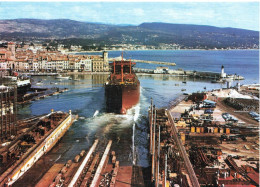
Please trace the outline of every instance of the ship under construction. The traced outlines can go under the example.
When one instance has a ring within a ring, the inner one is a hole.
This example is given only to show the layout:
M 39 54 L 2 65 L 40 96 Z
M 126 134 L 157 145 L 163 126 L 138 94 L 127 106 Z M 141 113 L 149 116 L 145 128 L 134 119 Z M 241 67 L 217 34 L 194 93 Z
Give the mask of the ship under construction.
M 111 73 L 105 85 L 106 110 L 106 111 L 110 113 L 114 113 L 125 114 L 127 111 L 129 109 L 136 105 L 139 101 L 140 95 L 140 83 L 136 75 L 131 68 L 136 64 L 130 60 L 124 60 L 122 54 L 122 58 L 121 61 L 115 61 L 109 64 L 111 69 Z

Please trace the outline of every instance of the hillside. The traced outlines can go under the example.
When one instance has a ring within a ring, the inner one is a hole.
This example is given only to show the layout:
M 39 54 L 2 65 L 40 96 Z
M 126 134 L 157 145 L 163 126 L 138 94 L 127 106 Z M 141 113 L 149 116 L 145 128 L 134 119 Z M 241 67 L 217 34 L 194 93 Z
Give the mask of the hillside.
M 259 41 L 259 32 L 255 31 L 231 28 L 220 28 L 211 26 L 180 24 L 158 23 L 144 23 L 137 26 L 111 25 L 106 24 L 82 22 L 65 19 L 50 20 L 28 19 L 15 19 L 13 20 L 0 20 L 0 40 L 14 40 L 18 41 L 31 40 L 46 40 L 54 39 L 59 43 L 82 45 L 89 45 L 92 43 L 99 45 L 126 44 L 145 45 L 150 45 L 157 46 L 161 43 L 170 44 L 174 43 L 184 48 L 225 48 L 229 47 L 234 48 L 257 48 Z

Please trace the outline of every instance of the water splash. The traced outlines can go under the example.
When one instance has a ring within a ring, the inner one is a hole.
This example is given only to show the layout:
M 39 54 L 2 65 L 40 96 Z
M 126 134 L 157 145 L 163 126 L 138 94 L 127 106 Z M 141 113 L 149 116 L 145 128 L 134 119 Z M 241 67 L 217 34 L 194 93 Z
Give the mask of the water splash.
M 133 128 L 132 143 L 132 155 L 133 159 L 132 157 L 133 161 L 133 165 L 137 164 L 136 163 L 136 159 L 135 148 L 135 123 L 133 123 Z
M 140 115 L 140 103 L 138 103 L 138 104 L 134 106 L 128 110 L 127 111 L 127 112 L 124 116 L 130 120 L 134 120 L 136 122 L 138 119 Z

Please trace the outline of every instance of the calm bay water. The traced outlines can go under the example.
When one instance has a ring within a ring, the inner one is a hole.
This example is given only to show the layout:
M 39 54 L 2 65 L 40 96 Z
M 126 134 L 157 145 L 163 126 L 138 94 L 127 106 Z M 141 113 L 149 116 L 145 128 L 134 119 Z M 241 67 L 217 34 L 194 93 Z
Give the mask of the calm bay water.
M 83 149 L 87 149 L 93 142 L 95 138 L 104 139 L 112 139 L 114 143 L 112 147 L 116 152 L 119 157 L 120 164 L 132 164 L 133 153 L 135 156 L 137 165 L 148 167 L 148 156 L 147 115 L 151 96 L 156 107 L 166 107 L 169 102 L 183 93 L 182 89 L 186 89 L 188 93 L 225 87 L 225 85 L 219 84 L 212 84 L 209 80 L 193 79 L 163 75 L 152 75 L 138 76 L 141 83 L 141 90 L 140 103 L 125 115 L 105 114 L 105 107 L 104 89 L 103 85 L 109 75 L 72 75 L 73 79 L 80 79 L 80 81 L 64 80 L 58 83 L 55 87 L 63 88 L 68 87 L 69 91 L 58 95 L 49 97 L 43 100 L 36 101 L 19 107 L 19 116 L 20 118 L 32 115 L 37 115 L 49 113 L 51 109 L 65 111 L 72 110 L 74 114 L 78 114 L 81 118 L 76 122 L 72 126 L 61 140 L 56 150 L 59 150 L 57 154 L 53 154 L 53 159 L 60 157 L 56 162 L 65 162 L 71 159 Z M 222 64 L 225 66 L 225 71 L 232 74 L 236 73 L 247 78 L 241 83 L 251 83 L 258 82 L 259 72 L 259 52 L 255 50 L 242 51 L 238 50 L 230 51 L 196 51 L 181 50 L 177 51 L 125 51 L 125 58 L 174 62 L 178 65 L 170 68 L 176 69 L 181 68 L 186 70 L 209 71 L 219 72 Z M 50 82 L 58 81 L 52 77 L 34 77 L 36 83 L 40 78 L 44 83 L 44 87 L 53 87 Z M 155 69 L 156 65 L 138 63 L 136 67 Z M 109 52 L 109 57 L 116 57 L 120 55 L 120 51 Z M 134 140 L 133 144 L 133 126 L 135 123 Z M 94 117 L 93 116 L 98 110 L 98 115 Z M 182 83 L 185 79 L 186 84 Z

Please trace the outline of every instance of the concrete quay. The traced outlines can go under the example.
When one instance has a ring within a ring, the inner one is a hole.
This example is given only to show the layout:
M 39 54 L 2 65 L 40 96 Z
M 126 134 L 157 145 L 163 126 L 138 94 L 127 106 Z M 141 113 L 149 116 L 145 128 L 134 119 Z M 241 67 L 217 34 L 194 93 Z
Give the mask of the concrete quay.
M 0 149 L 1 162 L 0 169 L 1 174 L 0 181 L 0 186 L 11 186 L 18 180 L 45 154 L 53 148 L 53 147 L 63 136 L 74 121 L 75 117 L 71 113 L 55 112 L 52 111 L 50 114 L 37 118 L 33 119 L 29 119 L 29 121 L 23 121 L 28 125 L 23 125 L 24 127 L 28 126 L 33 121 L 33 125 L 25 132 L 22 131 L 25 129 L 21 129 L 20 136 L 18 136 L 11 142 L 9 146 L 5 146 Z
M 182 96 L 170 103 L 168 108 L 156 109 L 152 101 L 149 111 L 150 139 L 151 175 L 151 183 L 155 186 L 171 186 L 175 185 L 184 186 L 202 186 L 209 185 L 219 187 L 225 185 L 250 186 L 259 186 L 259 130 L 258 123 L 250 119 L 250 114 L 237 112 L 236 109 L 225 105 L 222 98 L 217 98 L 212 92 L 208 92 L 206 101 L 204 97 Z M 228 112 L 232 118 L 225 118 Z
M 212 83 L 224 83 L 225 81 L 238 80 L 244 80 L 244 77 L 237 75 L 228 75 L 227 77 L 223 78 L 221 77 L 221 73 L 217 72 L 200 71 L 190 70 L 171 70 L 166 67 L 164 69 L 166 70 L 162 71 L 159 71 L 151 69 L 137 68 L 133 68 L 137 75 L 140 74 L 161 75 L 160 74 L 172 76 L 181 77 L 200 78 L 213 80 L 212 81 Z M 164 67 L 160 67 L 161 69 Z

